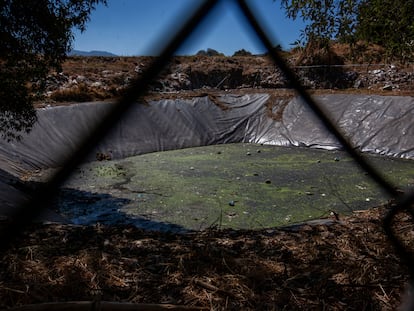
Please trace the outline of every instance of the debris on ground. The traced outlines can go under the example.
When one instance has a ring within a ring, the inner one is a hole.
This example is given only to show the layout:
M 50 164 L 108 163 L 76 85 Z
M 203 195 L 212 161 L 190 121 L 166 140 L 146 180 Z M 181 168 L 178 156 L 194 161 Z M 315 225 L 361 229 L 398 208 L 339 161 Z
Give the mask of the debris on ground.
M 124 302 L 157 306 L 166 304 L 174 306 L 201 307 L 212 310 L 395 310 L 400 304 L 408 278 L 407 271 L 384 233 L 382 222 L 387 206 L 358 212 L 346 217 L 337 216 L 330 221 L 276 229 L 265 229 L 257 231 L 210 230 L 185 234 L 150 232 L 127 226 L 113 226 L 35 225 L 27 230 L 2 257 L 0 275 L 0 309 L 25 305 L 57 302 L 80 301 Z M 414 233 L 409 217 L 401 216 L 394 223 L 397 233 L 412 248 Z

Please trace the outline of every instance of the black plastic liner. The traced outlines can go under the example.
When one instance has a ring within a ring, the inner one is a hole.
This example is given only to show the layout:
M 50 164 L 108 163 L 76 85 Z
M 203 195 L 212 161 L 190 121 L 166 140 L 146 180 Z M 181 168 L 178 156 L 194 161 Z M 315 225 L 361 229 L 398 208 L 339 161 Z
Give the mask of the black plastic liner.
M 108 137 L 103 140 L 89 157 L 88 161 L 106 158 L 114 159 L 152 152 L 215 144 L 246 142 L 286 146 L 305 146 L 314 148 L 337 149 L 341 147 L 332 135 L 325 129 L 307 106 L 299 98 L 295 98 L 286 103 L 286 99 L 275 99 L 266 94 L 238 95 L 227 94 L 218 97 L 214 102 L 207 96 L 190 99 L 163 100 L 142 104 L 137 103 L 124 119 L 119 122 Z M 47 108 L 38 110 L 38 121 L 32 131 L 17 142 L 0 141 L 0 168 L 1 174 L 0 193 L 3 199 L 3 206 L 14 205 L 19 192 L 13 185 L 15 177 L 19 177 L 28 171 L 57 167 L 75 150 L 86 133 L 90 131 L 112 104 L 97 102 Z M 414 159 L 414 99 L 410 97 L 363 95 L 345 95 L 317 95 L 317 100 L 346 135 L 355 147 L 362 151 L 390 156 L 410 159 Z M 273 113 L 279 116 L 273 119 L 269 106 L 273 106 Z

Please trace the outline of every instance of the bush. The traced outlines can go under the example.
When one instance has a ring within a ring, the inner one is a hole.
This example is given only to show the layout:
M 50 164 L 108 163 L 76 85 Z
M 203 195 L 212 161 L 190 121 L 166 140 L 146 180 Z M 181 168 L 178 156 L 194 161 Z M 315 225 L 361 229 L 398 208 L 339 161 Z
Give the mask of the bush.
M 235 56 L 251 56 L 252 54 L 252 53 L 243 49 L 237 51 L 232 55 Z
M 60 90 L 53 92 L 50 96 L 52 100 L 59 102 L 83 102 L 92 101 L 93 97 L 88 88 L 85 84 L 81 84 L 77 86 L 77 87 L 69 89 Z
M 206 50 L 202 50 L 198 51 L 196 55 L 201 56 L 221 56 L 225 55 L 223 53 L 219 53 L 219 52 L 213 49 L 209 48 Z

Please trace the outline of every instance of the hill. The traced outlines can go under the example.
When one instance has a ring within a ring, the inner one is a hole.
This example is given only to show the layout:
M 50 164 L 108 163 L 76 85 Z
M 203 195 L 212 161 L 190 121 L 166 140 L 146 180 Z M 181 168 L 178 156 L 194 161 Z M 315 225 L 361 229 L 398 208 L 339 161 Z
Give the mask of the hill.
M 109 52 L 103 51 L 94 50 L 90 51 L 73 50 L 68 53 L 68 56 L 98 56 L 111 57 L 116 56 L 118 55 Z

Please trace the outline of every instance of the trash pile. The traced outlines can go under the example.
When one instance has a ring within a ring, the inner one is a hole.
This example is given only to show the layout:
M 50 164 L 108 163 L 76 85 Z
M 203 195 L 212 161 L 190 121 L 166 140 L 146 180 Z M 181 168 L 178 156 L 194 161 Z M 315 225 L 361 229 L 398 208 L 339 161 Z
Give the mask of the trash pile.
M 278 68 L 273 65 L 270 59 L 264 56 L 238 56 L 234 57 L 216 56 L 212 57 L 204 56 L 175 57 L 171 64 L 149 90 L 156 92 L 181 92 L 191 90 L 208 90 L 213 89 L 224 90 L 247 89 L 282 89 L 290 87 L 289 83 Z M 71 102 L 110 99 L 120 96 L 132 79 L 143 72 L 152 61 L 152 57 L 70 57 L 63 66 L 63 72 L 52 72 L 47 80 L 46 102 Z M 324 66 L 303 66 L 293 67 L 304 86 L 310 89 L 350 89 L 382 92 L 393 91 L 406 92 L 412 89 L 414 82 L 414 75 L 412 68 L 398 67 L 394 65 L 374 64 L 366 65 Z M 89 96 L 82 97 L 71 97 L 66 95 L 80 90 Z

